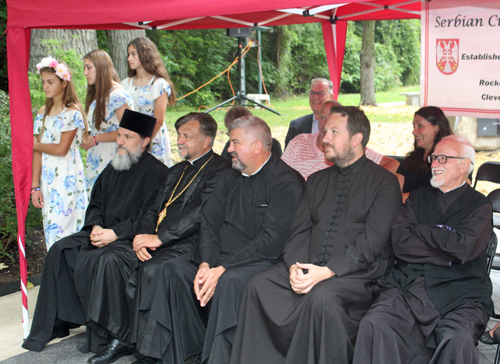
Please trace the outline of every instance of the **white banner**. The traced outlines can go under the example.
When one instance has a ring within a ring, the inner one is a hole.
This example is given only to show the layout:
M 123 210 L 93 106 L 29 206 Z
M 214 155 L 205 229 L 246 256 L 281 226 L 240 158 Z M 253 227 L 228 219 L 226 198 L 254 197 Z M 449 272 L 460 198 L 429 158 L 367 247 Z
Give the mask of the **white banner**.
M 422 0 L 421 35 L 421 106 L 438 106 L 448 115 L 493 118 L 500 118 L 500 0 L 476 0 L 472 1 L 448 0 Z

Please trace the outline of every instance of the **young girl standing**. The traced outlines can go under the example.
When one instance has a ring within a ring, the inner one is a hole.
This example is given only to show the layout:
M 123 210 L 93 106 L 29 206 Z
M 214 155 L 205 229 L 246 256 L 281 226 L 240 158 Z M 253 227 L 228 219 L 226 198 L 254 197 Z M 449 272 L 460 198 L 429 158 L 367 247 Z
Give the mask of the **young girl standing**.
M 66 65 L 50 57 L 44 58 L 36 67 L 41 77 L 44 91 L 46 95 L 45 105 L 39 110 L 34 123 L 34 151 L 31 199 L 34 206 L 42 209 L 45 238 L 48 249 L 61 238 L 79 231 L 83 225 L 87 201 L 83 166 L 78 146 L 87 134 L 87 124 L 82 107 L 78 99 L 70 72 Z
M 172 165 L 168 130 L 164 121 L 166 108 L 175 104 L 176 93 L 167 71 L 155 45 L 149 38 L 143 37 L 132 40 L 128 46 L 128 74 L 129 78 L 123 79 L 122 84 L 132 96 L 134 101 L 135 111 L 155 117 L 157 121 L 151 140 L 152 147 L 151 154 L 164 163 L 169 167 Z
M 85 109 L 90 127 L 91 135 L 88 142 L 80 145 L 87 150 L 86 177 L 88 198 L 90 199 L 90 194 L 96 179 L 112 159 L 116 150 L 117 130 L 125 108 L 133 109 L 133 101 L 129 93 L 119 84 L 119 80 L 111 59 L 104 50 L 95 50 L 84 56 L 84 74 L 87 79 L 88 84 Z

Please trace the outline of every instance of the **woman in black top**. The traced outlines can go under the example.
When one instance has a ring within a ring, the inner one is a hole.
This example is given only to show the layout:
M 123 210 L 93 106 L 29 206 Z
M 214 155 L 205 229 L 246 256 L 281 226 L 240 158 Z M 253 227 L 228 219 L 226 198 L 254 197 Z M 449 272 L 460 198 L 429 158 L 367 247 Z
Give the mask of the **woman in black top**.
M 405 178 L 403 189 L 403 200 L 406 200 L 410 192 L 421 187 L 430 185 L 430 180 L 432 176 L 430 165 L 427 160 L 427 157 L 432 154 L 437 143 L 443 138 L 453 134 L 448 120 L 441 109 L 433 106 L 420 108 L 414 115 L 413 126 L 413 134 L 415 138 L 414 146 L 414 150 L 408 153 L 396 172 L 400 174 Z

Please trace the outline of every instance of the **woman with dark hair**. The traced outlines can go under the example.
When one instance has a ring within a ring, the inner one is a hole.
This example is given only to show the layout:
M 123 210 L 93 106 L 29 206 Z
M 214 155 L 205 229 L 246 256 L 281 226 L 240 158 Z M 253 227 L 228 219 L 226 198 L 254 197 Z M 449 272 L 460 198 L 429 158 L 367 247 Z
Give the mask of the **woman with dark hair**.
M 172 164 L 168 130 L 165 123 L 165 113 L 167 106 L 171 106 L 175 105 L 176 93 L 173 84 L 167 71 L 164 66 L 162 59 L 154 43 L 146 37 L 133 39 L 129 44 L 127 49 L 128 53 L 128 77 L 122 81 L 122 84 L 131 95 L 134 101 L 135 111 L 157 118 L 157 122 L 152 134 L 151 143 L 152 147 L 151 154 L 164 163 L 170 168 Z
M 87 138 L 87 122 L 81 105 L 76 92 L 71 73 L 66 64 L 47 56 L 37 65 L 46 97 L 45 105 L 39 110 L 34 123 L 34 148 L 31 200 L 34 206 L 42 209 L 45 239 L 48 249 L 61 238 L 79 231 L 82 227 L 87 203 L 84 172 L 78 145 Z
M 405 178 L 403 189 L 403 198 L 405 201 L 410 192 L 421 187 L 430 185 L 430 180 L 432 176 L 430 164 L 426 158 L 432 154 L 437 143 L 443 138 L 453 134 L 448 120 L 440 108 L 431 106 L 421 108 L 414 113 L 413 128 L 413 134 L 415 138 L 414 146 L 414 150 L 408 153 L 396 172 L 400 174 Z
M 119 83 L 119 79 L 110 57 L 104 50 L 95 50 L 84 56 L 84 74 L 87 79 L 88 84 L 85 108 L 91 131 L 91 137 L 88 143 L 81 143 L 82 147 L 87 150 L 86 176 L 88 196 L 89 200 L 93 186 L 97 178 L 114 156 L 116 149 L 117 130 L 125 108 L 133 109 L 133 101 L 131 96 Z

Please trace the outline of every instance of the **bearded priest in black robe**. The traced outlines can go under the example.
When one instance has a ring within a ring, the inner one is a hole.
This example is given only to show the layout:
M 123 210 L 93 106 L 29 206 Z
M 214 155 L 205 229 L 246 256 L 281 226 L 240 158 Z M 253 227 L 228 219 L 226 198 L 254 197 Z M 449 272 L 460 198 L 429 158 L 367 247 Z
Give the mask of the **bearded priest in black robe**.
M 397 178 L 393 174 L 364 157 L 364 149 L 369 140 L 370 124 L 363 111 L 355 107 L 332 107 L 330 116 L 325 127 L 324 148 L 326 158 L 334 162 L 333 166 L 313 174 L 308 179 L 305 191 L 301 198 L 291 229 L 291 233 L 283 252 L 284 261 L 255 276 L 247 285 L 242 300 L 230 364 L 278 364 L 282 363 L 321 364 L 344 364 L 351 363 L 358 324 L 372 301 L 372 290 L 376 280 L 391 266 L 390 229 L 400 209 L 402 198 Z
M 353 362 L 359 364 L 382 363 L 400 364 L 404 363 L 421 364 L 477 364 L 479 360 L 478 340 L 488 321 L 488 315 L 493 315 L 492 286 L 487 269 L 487 245 L 492 232 L 492 206 L 486 197 L 468 185 L 467 180 L 475 161 L 475 150 L 465 138 L 458 136 L 449 136 L 442 139 L 429 157 L 432 173 L 431 186 L 424 187 L 411 193 L 392 228 L 392 244 L 397 261 L 394 270 L 377 282 L 375 290 L 375 301 L 361 322 Z
M 166 183 L 162 188 L 140 222 L 139 234 L 132 241 L 120 242 L 120 246 L 103 253 L 98 248 L 88 252 L 82 251 L 79 257 L 77 271 L 82 276 L 86 276 L 84 283 L 76 287 L 86 295 L 88 322 L 89 329 L 92 333 L 91 339 L 93 352 L 99 342 L 108 343 L 109 338 L 116 338 L 122 342 L 122 346 L 112 346 L 90 359 L 92 363 L 111 362 L 119 358 L 121 353 L 127 351 L 126 344 L 131 342 L 131 326 L 142 325 L 138 311 L 151 279 L 162 262 L 192 251 L 198 238 L 202 207 L 216 185 L 219 177 L 224 171 L 232 173 L 230 164 L 211 150 L 217 131 L 217 122 L 207 113 L 192 113 L 180 118 L 175 124 L 178 135 L 177 143 L 181 156 L 186 160 L 172 167 Z
M 52 339 L 69 335 L 69 328 L 77 327 L 86 323 L 85 313 L 75 288 L 75 268 L 78 254 L 83 246 L 104 246 L 116 240 L 133 239 L 139 228 L 139 222 L 148 206 L 146 202 L 156 195 L 159 186 L 163 186 L 168 174 L 168 168 L 147 152 L 147 147 L 156 119 L 127 109 L 124 113 L 118 130 L 117 145 L 118 151 L 112 161 L 99 176 L 94 186 L 86 213 L 85 224 L 81 231 L 60 240 L 52 246 L 47 255 L 44 265 L 40 290 L 36 306 L 31 332 L 23 344 L 24 349 L 39 351 Z
M 303 189 L 304 181 L 300 175 L 271 153 L 272 139 L 270 129 L 264 121 L 254 116 L 245 116 L 234 121 L 230 128 L 230 145 L 228 150 L 231 154 L 234 171 L 232 178 L 224 179 L 216 188 L 203 208 L 199 244 L 194 253 L 164 263 L 151 283 L 155 293 L 150 298 L 150 309 L 140 312 L 148 319 L 143 332 L 138 332 L 136 347 L 139 353 L 147 356 L 135 363 L 156 363 L 183 364 L 185 359 L 200 353 L 202 362 L 222 364 L 228 362 L 236 325 L 241 295 L 246 282 L 254 275 L 277 261 L 285 243 L 297 204 Z

